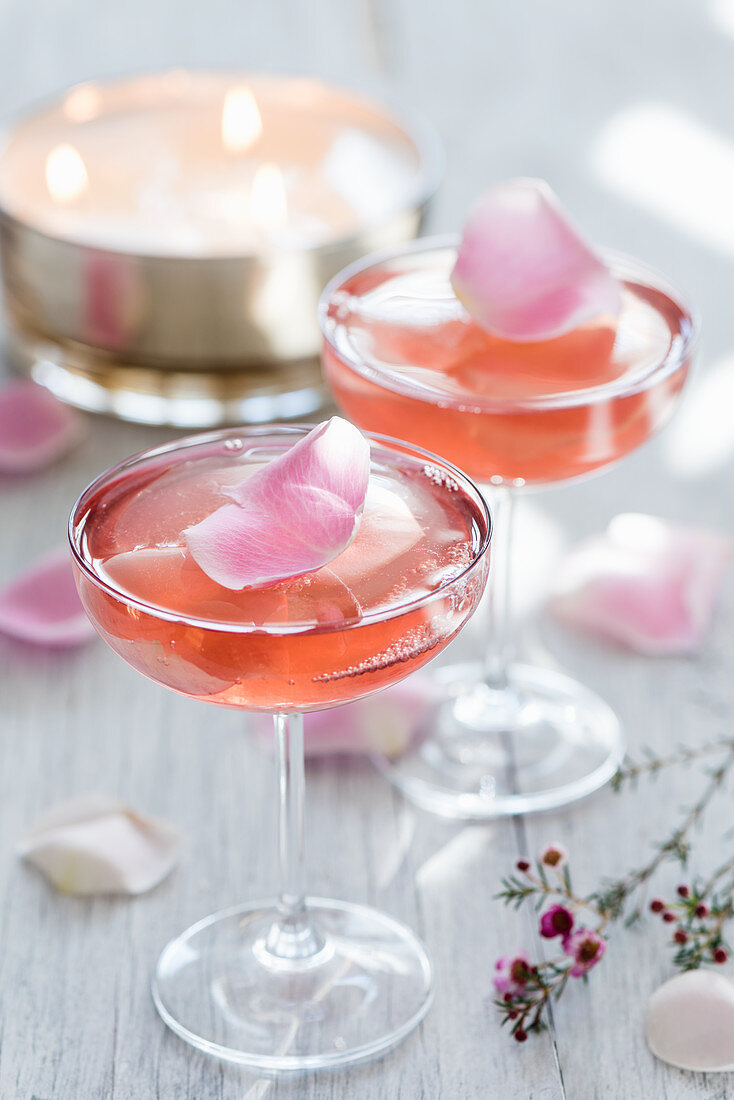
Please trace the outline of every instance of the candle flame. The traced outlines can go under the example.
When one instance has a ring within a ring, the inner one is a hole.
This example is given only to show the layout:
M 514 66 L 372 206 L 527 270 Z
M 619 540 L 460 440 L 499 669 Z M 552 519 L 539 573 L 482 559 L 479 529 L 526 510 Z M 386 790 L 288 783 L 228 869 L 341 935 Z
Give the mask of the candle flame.
M 254 178 L 249 203 L 249 211 L 253 222 L 260 228 L 274 228 L 284 224 L 287 217 L 287 196 L 282 172 L 275 164 L 265 163 L 257 171 Z
M 52 199 L 58 203 L 69 203 L 79 198 L 87 188 L 89 182 L 86 168 L 82 157 L 72 145 L 62 144 L 53 148 L 46 159 L 45 172 L 47 188 Z
M 88 83 L 77 86 L 69 92 L 63 104 L 63 114 L 71 121 L 79 123 L 91 120 L 100 114 L 102 103 L 102 98 L 98 87 L 92 83 Z
M 248 150 L 261 135 L 263 128 L 261 116 L 254 95 L 247 86 L 238 86 L 230 89 L 225 96 L 222 114 L 221 130 L 223 147 L 230 153 L 242 153 Z

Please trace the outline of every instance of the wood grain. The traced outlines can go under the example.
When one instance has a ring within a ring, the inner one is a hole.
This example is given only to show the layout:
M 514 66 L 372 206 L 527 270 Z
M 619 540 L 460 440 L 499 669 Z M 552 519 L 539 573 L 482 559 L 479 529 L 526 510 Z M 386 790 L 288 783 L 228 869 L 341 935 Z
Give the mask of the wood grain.
M 436 962 L 436 1003 L 421 1029 L 384 1060 L 352 1071 L 279 1080 L 259 1078 L 194 1054 L 165 1030 L 153 1010 L 147 984 L 157 954 L 170 935 L 216 907 L 273 893 L 274 783 L 270 756 L 238 715 L 186 702 L 143 680 L 99 643 L 72 655 L 51 654 L 0 641 L 0 1100 L 486 1100 L 490 1097 L 589 1100 L 709 1100 L 734 1094 L 728 1079 L 680 1073 L 655 1063 L 644 1046 L 641 1018 L 645 995 L 671 971 L 661 926 L 616 935 L 607 959 L 588 987 L 578 984 L 555 1010 L 552 1030 L 521 1049 L 497 1029 L 490 977 L 495 956 L 532 941 L 531 919 L 514 917 L 492 900 L 500 876 L 523 854 L 554 838 L 569 846 L 580 887 L 586 888 L 644 858 L 678 806 L 693 801 L 697 785 L 682 771 L 628 797 L 603 793 L 564 814 L 458 829 L 406 806 L 365 763 L 319 763 L 308 774 L 308 846 L 312 892 L 374 903 L 412 924 L 425 938 Z M 703 371 L 732 350 L 731 257 L 613 193 L 591 169 L 591 150 L 597 135 L 616 113 L 637 103 L 660 100 L 734 141 L 729 94 L 734 43 L 718 31 L 707 8 L 678 0 L 648 5 L 622 0 L 611 6 L 529 0 L 521 7 L 477 0 L 257 0 L 159 1 L 4 0 L 0 8 L 0 114 L 7 115 L 73 80 L 165 65 L 206 65 L 310 72 L 362 88 L 404 96 L 435 120 L 448 148 L 448 173 L 432 222 L 440 231 L 456 227 L 468 202 L 486 182 L 520 172 L 548 176 L 593 237 L 657 263 L 692 292 L 707 316 Z M 632 746 L 702 740 L 730 730 L 734 595 L 730 589 L 705 652 L 696 660 L 649 661 L 614 653 L 552 627 L 532 609 L 563 546 L 621 511 L 641 510 L 732 529 L 732 454 L 698 478 L 679 476 L 671 468 L 671 444 L 664 437 L 598 480 L 527 499 L 517 548 L 518 594 L 529 646 L 548 645 L 558 662 L 598 690 L 620 711 Z M 185 839 L 182 864 L 161 888 L 133 902 L 60 899 L 14 855 L 15 842 L 38 812 L 59 799 L 92 790 L 110 792 L 181 825 Z M 63 542 L 68 507 L 89 479 L 112 462 L 168 435 L 95 418 L 82 445 L 55 468 L 29 479 L 0 481 L 0 579 L 12 576 L 31 556 Z M 729 796 L 720 799 L 704 839 L 712 865 L 731 816 Z M 670 869 L 660 889 L 677 880 Z

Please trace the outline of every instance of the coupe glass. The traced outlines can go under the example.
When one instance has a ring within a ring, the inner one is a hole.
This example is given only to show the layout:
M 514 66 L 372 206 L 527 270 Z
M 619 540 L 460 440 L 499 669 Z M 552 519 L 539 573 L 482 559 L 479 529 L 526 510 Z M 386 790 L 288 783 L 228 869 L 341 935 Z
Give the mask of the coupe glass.
M 405 250 L 371 256 L 347 268 L 328 285 L 319 304 L 326 380 L 343 412 L 363 429 L 399 435 L 444 455 L 486 486 L 495 518 L 493 564 L 484 608 L 483 659 L 437 670 L 446 693 L 400 758 L 379 758 L 376 763 L 407 796 L 425 808 L 451 818 L 480 819 L 557 807 L 593 792 L 615 773 L 624 747 L 618 721 L 608 705 L 581 684 L 557 671 L 516 661 L 508 613 L 511 565 L 513 506 L 518 490 L 572 480 L 607 467 L 647 440 L 667 422 L 679 398 L 692 358 L 698 323 L 682 298 L 661 275 L 638 261 L 607 252 L 604 257 L 622 286 L 623 305 L 618 319 L 605 318 L 550 341 L 534 343 L 507 342 L 491 336 L 472 320 L 453 294 L 450 279 L 459 238 L 423 238 Z
M 227 500 L 221 490 L 287 449 L 309 429 L 292 426 L 223 431 L 190 437 L 136 456 L 104 473 L 82 494 L 70 517 L 70 538 L 78 587 L 87 615 L 108 645 L 131 665 L 160 684 L 202 701 L 274 715 L 279 781 L 279 898 L 236 906 L 203 919 L 170 942 L 160 957 L 153 983 L 154 1001 L 163 1020 L 188 1043 L 220 1058 L 269 1071 L 316 1069 L 366 1059 L 390 1048 L 414 1029 L 431 1001 L 431 967 L 423 946 L 405 925 L 369 907 L 305 896 L 303 849 L 304 773 L 303 713 L 338 706 L 394 684 L 435 656 L 458 634 L 480 601 L 487 577 L 490 521 L 485 501 L 472 482 L 450 464 L 409 444 L 372 436 L 370 490 L 358 533 L 350 548 L 321 570 L 265 589 L 232 592 L 211 582 L 190 559 L 180 532 Z

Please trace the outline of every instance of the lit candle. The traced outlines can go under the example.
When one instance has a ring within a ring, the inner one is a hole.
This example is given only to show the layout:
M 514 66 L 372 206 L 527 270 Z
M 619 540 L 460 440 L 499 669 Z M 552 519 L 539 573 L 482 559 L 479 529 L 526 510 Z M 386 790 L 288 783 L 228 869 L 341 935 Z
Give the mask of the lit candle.
M 35 375 L 70 401 L 140 419 L 187 424 L 305 414 L 315 408 L 315 366 L 293 368 L 318 352 L 316 305 L 320 288 L 339 267 L 368 249 L 402 241 L 417 233 L 423 209 L 435 186 L 438 160 L 434 139 L 422 124 L 407 124 L 368 100 L 308 79 L 204 73 L 174 72 L 79 86 L 12 129 L 0 155 L 0 216 L 6 308 L 16 349 Z M 254 414 L 242 403 L 254 395 L 261 398 Z M 293 392 L 313 390 L 300 405 Z M 270 412 L 261 399 L 273 395 Z

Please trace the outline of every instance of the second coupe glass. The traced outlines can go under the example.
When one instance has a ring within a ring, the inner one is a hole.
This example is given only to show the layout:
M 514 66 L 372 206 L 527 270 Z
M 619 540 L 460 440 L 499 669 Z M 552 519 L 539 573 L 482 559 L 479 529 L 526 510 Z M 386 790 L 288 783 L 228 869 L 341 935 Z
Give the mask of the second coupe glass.
M 404 250 L 369 257 L 346 269 L 325 289 L 320 308 L 325 376 L 340 407 L 361 428 L 398 435 L 443 454 L 485 486 L 494 503 L 495 533 L 481 660 L 437 670 L 446 695 L 400 756 L 377 761 L 392 781 L 419 805 L 450 818 L 479 819 L 556 807 L 588 794 L 612 777 L 621 757 L 622 739 L 618 721 L 608 705 L 581 684 L 556 670 L 519 663 L 513 655 L 508 622 L 508 592 L 513 553 L 513 505 L 518 489 L 568 481 L 608 466 L 643 443 L 666 423 L 677 403 L 691 363 L 697 328 L 694 315 L 664 277 L 636 260 L 609 253 L 604 258 L 623 288 L 620 317 L 603 318 L 554 339 L 527 344 L 492 337 L 471 318 L 454 294 L 450 281 L 459 239 L 429 237 Z

